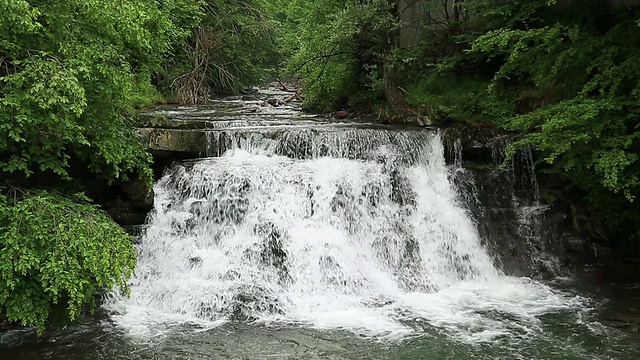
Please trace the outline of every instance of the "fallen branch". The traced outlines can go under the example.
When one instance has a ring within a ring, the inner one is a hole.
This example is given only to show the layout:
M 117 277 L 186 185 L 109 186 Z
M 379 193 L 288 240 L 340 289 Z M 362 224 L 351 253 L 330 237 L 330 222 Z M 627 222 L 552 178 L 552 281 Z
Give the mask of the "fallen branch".
M 280 89 L 282 91 L 296 93 L 298 92 L 298 89 L 289 89 L 280 79 L 276 79 L 280 86 L 279 90 Z
M 294 100 L 303 101 L 303 100 L 300 95 L 302 88 L 298 89 L 297 89 L 294 94 L 289 97 L 288 97 L 285 99 L 284 100 L 285 103 L 289 103 Z

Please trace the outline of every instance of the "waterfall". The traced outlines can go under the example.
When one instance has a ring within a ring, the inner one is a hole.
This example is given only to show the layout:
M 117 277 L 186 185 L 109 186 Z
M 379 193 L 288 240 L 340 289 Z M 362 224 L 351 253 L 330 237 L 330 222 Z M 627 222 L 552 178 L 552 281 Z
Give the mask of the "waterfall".
M 235 321 L 347 330 L 368 337 L 398 339 L 441 331 L 468 342 L 487 341 L 503 336 L 526 337 L 540 330 L 538 316 L 580 307 L 582 300 L 529 279 L 506 276 L 486 250 L 447 167 L 440 134 L 425 130 L 338 129 L 277 129 L 267 134 L 212 133 L 209 138 L 212 158 L 175 163 L 155 186 L 156 195 L 155 208 L 140 244 L 137 269 L 131 283 L 131 297 L 115 295 L 106 303 L 113 320 L 131 336 L 152 336 L 184 324 L 201 330 Z

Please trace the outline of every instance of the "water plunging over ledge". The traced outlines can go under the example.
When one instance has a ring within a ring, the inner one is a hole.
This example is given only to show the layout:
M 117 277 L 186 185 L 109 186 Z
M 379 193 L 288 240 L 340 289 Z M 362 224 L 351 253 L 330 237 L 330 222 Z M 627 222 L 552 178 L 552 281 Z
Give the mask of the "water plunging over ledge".
M 255 321 L 267 324 L 297 324 L 322 329 L 343 329 L 365 336 L 396 339 L 422 335 L 428 327 L 464 341 L 483 342 L 506 336 L 523 338 L 539 332 L 539 315 L 567 311 L 581 311 L 585 300 L 528 279 L 505 276 L 480 241 L 475 225 L 460 199 L 456 188 L 450 181 L 441 138 L 435 130 L 375 128 L 366 124 L 298 125 L 248 125 L 246 121 L 238 125 L 211 126 L 207 134 L 209 155 L 217 157 L 174 164 L 156 186 L 156 207 L 141 245 L 136 274 L 129 299 L 116 297 L 108 305 L 117 324 L 133 335 L 152 335 L 176 325 L 191 323 L 207 328 L 231 321 Z

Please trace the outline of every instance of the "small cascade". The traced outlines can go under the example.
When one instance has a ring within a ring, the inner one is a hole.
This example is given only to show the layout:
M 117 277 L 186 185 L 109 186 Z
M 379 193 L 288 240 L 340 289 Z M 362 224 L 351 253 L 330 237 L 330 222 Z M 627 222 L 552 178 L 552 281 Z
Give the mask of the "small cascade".
M 482 342 L 505 336 L 524 338 L 540 331 L 538 315 L 580 307 L 582 299 L 559 292 L 533 280 L 505 276 L 481 241 L 475 224 L 446 163 L 441 135 L 429 130 L 395 130 L 337 125 L 320 128 L 275 128 L 211 132 L 208 138 L 211 158 L 173 164 L 156 186 L 155 208 L 139 248 L 138 262 L 129 297 L 114 295 L 107 305 L 114 321 L 130 335 L 155 336 L 176 326 L 213 327 L 229 321 L 247 321 L 270 324 L 293 324 L 321 329 L 341 329 L 372 337 L 395 339 L 440 331 L 465 341 Z
M 449 143 L 446 148 L 447 152 L 447 159 L 451 159 L 450 160 L 452 167 L 456 170 L 460 170 L 464 169 L 463 158 L 463 149 L 462 140 L 460 136 L 456 136 L 457 134 L 452 135 L 454 136 L 449 136 L 447 139 Z
M 545 224 L 550 207 L 540 200 L 540 189 L 536 178 L 534 157 L 530 148 L 519 149 L 505 164 L 505 154 L 511 142 L 511 138 L 498 136 L 492 133 L 474 133 L 468 134 L 458 129 L 447 129 L 445 133 L 447 156 L 452 175 L 451 180 L 456 186 L 465 206 L 478 227 L 481 238 L 500 266 L 509 273 L 537 277 L 549 277 L 563 275 L 563 270 L 557 254 L 562 252 L 560 241 L 554 241 L 553 233 L 556 229 Z
M 400 131 L 378 126 L 370 126 L 366 124 L 332 124 L 334 125 L 311 126 L 251 128 L 237 128 L 207 132 L 207 156 L 218 157 L 230 150 L 241 149 L 255 154 L 274 155 L 284 156 L 297 159 L 306 159 L 324 157 L 330 157 L 369 160 L 374 160 L 380 156 L 378 150 L 385 147 L 396 150 L 395 161 L 406 163 L 415 163 L 421 155 L 420 150 L 429 136 L 429 131 L 420 131 L 412 130 Z M 397 151 L 398 148 L 406 149 L 406 152 Z
M 516 209 L 518 225 L 517 233 L 521 241 L 525 242 L 528 249 L 527 255 L 527 262 L 532 264 L 534 271 L 556 275 L 560 274 L 560 267 L 558 258 L 554 256 L 546 241 L 547 235 L 544 228 L 545 213 L 549 210 L 549 206 L 540 202 L 540 190 L 535 173 L 535 165 L 531 149 L 527 147 L 520 150 L 514 157 L 509 165 L 509 181 L 513 207 Z

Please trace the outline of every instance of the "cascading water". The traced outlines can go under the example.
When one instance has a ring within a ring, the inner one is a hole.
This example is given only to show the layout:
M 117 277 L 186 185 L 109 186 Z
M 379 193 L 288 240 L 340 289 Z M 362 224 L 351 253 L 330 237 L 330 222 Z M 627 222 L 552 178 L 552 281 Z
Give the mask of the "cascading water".
M 540 269 L 544 269 L 547 271 L 558 273 L 560 268 L 559 261 L 556 257 L 552 256 L 544 240 L 544 231 L 542 221 L 543 221 L 545 212 L 549 210 L 549 206 L 541 203 L 540 198 L 540 191 L 534 171 L 534 162 L 532 153 L 530 148 L 525 148 L 520 151 L 511 163 L 510 179 L 510 192 L 512 195 L 512 203 L 514 208 L 517 209 L 518 235 L 522 240 L 527 242 L 529 262 Z
M 172 326 L 188 324 L 204 329 L 232 321 L 252 321 L 269 324 L 293 324 L 322 329 L 344 329 L 364 336 L 398 339 L 439 331 L 469 342 L 488 341 L 502 336 L 525 337 L 540 331 L 539 315 L 581 307 L 581 298 L 561 293 L 533 280 L 505 276 L 486 251 L 454 185 L 450 182 L 440 135 L 430 131 L 395 131 L 353 128 L 345 130 L 282 130 L 277 135 L 240 137 L 245 140 L 220 144 L 220 132 L 209 138 L 218 157 L 174 164 L 156 186 L 156 208 L 140 244 L 138 263 L 129 298 L 116 295 L 106 304 L 117 324 L 132 335 L 147 336 L 162 333 Z

